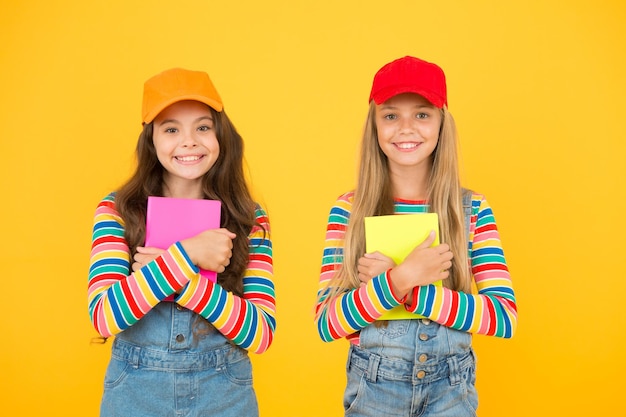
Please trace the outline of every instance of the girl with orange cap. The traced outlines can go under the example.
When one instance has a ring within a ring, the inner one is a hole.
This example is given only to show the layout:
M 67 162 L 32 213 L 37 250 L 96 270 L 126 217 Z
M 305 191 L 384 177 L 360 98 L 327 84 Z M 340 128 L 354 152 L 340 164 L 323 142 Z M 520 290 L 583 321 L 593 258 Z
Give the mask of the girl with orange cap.
M 516 301 L 492 210 L 484 196 L 461 187 L 458 173 L 457 136 L 453 118 L 448 110 L 445 75 L 439 66 L 411 56 L 406 56 L 386 64 L 375 74 L 369 100 L 370 104 L 361 144 L 361 158 L 356 189 L 340 196 L 330 211 L 316 306 L 316 321 L 320 337 L 326 342 L 346 337 L 350 341 L 344 407 L 346 416 L 475 416 L 478 404 L 475 386 L 475 357 L 471 342 L 473 333 L 509 338 L 513 336 L 517 321 Z M 438 225 L 402 259 L 394 261 L 392 254 L 366 250 L 366 219 L 375 216 L 424 213 L 438 213 Z
M 252 199 L 243 174 L 243 141 L 225 112 L 220 98 L 207 73 L 176 68 L 151 77 L 144 85 L 142 121 L 144 126 L 137 143 L 137 167 L 130 179 L 115 192 L 105 197 L 97 207 L 94 222 L 88 289 L 88 304 L 91 321 L 102 337 L 116 336 L 112 346 L 112 356 L 106 372 L 100 416 L 258 416 L 248 351 L 262 353 L 271 345 L 276 324 L 270 225 L 264 209 Z M 181 239 L 165 248 L 145 247 L 147 201 L 149 196 L 219 200 L 221 204 L 221 227 Z M 216 283 L 201 273 L 201 269 L 217 273 Z

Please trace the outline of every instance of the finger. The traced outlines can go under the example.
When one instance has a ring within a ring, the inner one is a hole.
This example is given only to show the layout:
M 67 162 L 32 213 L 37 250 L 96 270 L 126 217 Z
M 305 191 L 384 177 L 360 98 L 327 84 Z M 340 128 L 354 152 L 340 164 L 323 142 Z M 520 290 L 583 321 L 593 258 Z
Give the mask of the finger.
M 235 238 L 236 236 L 236 234 L 232 232 L 225 228 L 218 228 L 220 229 L 215 229 L 215 231 L 221 234 L 223 234 L 229 237 L 231 240 Z
M 142 263 L 146 263 L 153 259 L 155 259 L 158 255 L 159 254 L 155 254 L 149 253 L 151 254 L 146 254 L 136 253 L 134 257 L 133 258 L 134 260 Z
M 359 258 L 357 265 L 366 266 L 371 265 L 373 260 L 370 258 L 368 258 L 364 255 L 363 257 Z
M 157 255 L 162 253 L 166 251 L 165 250 L 160 248 L 152 247 L 141 247 L 141 249 L 136 252 L 141 253 L 147 255 Z
M 363 273 L 368 275 L 372 268 L 372 264 L 368 263 L 366 264 L 362 264 L 357 266 L 357 272 Z
M 452 260 L 454 256 L 452 252 L 449 250 L 439 254 L 442 259 L 447 261 L 448 260 Z
M 224 233 L 218 233 L 218 234 L 214 236 L 214 241 L 220 245 L 224 245 L 226 249 L 231 250 L 233 247 L 233 240 L 228 234 Z
M 378 251 L 374 251 L 376 252 L 366 253 L 364 256 L 365 258 L 373 260 L 386 260 L 387 258 L 388 257 Z
M 431 246 L 434 242 L 436 238 L 436 234 L 434 230 L 432 230 L 424 241 L 419 245 L 418 244 L 418 248 L 427 248 Z
M 447 252 L 451 253 L 450 246 L 447 244 L 444 243 L 439 245 L 436 248 L 438 253 L 442 255 L 446 253 Z
M 360 258 L 357 264 L 357 267 L 366 267 L 370 265 L 371 265 L 371 260 L 366 259 L 364 258 Z

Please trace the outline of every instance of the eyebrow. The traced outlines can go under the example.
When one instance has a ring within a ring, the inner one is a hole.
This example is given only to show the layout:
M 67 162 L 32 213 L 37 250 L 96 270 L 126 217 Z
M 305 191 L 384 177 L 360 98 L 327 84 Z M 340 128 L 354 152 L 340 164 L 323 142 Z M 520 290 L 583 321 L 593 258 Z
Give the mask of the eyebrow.
M 195 123 L 199 122 L 206 119 L 212 122 L 214 122 L 213 118 L 209 116 L 202 116 L 192 121 Z M 167 123 L 179 123 L 181 122 L 176 119 L 166 119 L 161 122 L 157 125 L 159 126 L 163 125 Z

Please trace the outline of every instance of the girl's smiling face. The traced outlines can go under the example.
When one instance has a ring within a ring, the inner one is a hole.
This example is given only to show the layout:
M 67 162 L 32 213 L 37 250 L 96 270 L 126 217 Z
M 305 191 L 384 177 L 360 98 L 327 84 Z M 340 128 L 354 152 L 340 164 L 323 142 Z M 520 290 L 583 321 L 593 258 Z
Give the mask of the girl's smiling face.
M 417 169 L 425 174 L 429 172 L 432 162 L 431 156 L 437 145 L 442 119 L 441 110 L 436 107 L 423 97 L 417 94 L 405 93 L 393 97 L 381 104 L 376 106 L 375 116 L 379 146 L 388 159 L 390 169 L 395 172 Z
M 153 141 L 158 159 L 165 169 L 164 178 L 166 189 L 170 190 L 183 188 L 188 189 L 190 185 L 194 184 L 200 187 L 202 176 L 207 173 L 217 160 L 220 150 L 214 127 L 214 122 L 212 114 L 208 106 L 197 101 L 180 101 L 169 106 L 165 109 L 154 119 L 153 132 Z

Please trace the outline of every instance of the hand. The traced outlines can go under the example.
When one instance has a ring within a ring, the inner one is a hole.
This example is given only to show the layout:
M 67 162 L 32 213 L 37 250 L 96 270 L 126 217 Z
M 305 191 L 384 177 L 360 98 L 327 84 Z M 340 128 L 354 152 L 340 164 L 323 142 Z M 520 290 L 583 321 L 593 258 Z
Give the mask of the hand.
M 404 296 L 413 288 L 417 286 L 427 285 L 439 280 L 445 279 L 450 275 L 448 270 L 452 265 L 453 255 L 448 244 L 441 244 L 434 247 L 430 247 L 433 243 L 435 239 L 435 233 L 433 230 L 427 238 L 410 253 L 401 264 L 391 270 L 390 276 L 394 289 L 399 296 Z
M 139 246 L 136 248 L 137 252 L 133 258 L 132 271 L 134 272 L 138 270 L 145 265 L 155 259 L 165 251 L 165 250 L 153 247 L 143 247 Z
M 237 235 L 224 228 L 209 230 L 204 231 L 193 237 L 180 241 L 191 260 L 195 265 L 202 269 L 213 271 L 219 273 L 223 272 L 230 263 L 233 245 L 232 241 Z
M 379 275 L 387 270 L 396 266 L 395 262 L 390 258 L 377 251 L 372 253 L 367 253 L 359 259 L 357 267 L 358 273 L 358 277 L 362 286 L 374 277 Z

